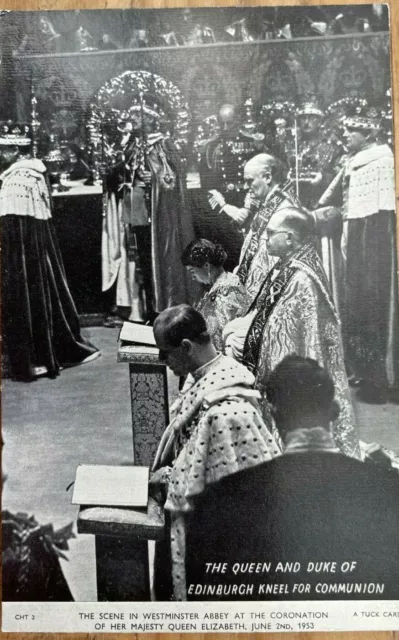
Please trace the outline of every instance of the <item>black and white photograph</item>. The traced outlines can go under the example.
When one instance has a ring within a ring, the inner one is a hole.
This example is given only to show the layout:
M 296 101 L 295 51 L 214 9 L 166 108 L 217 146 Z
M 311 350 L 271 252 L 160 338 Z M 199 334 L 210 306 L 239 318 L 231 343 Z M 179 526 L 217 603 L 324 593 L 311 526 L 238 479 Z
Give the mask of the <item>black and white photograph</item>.
M 2 604 L 4 631 L 147 632 L 395 629 L 399 621 L 399 302 L 389 6 L 383 4 L 96 10 L 0 11 L 0 171 L 2 411 Z M 373 606 L 379 620 L 363 617 Z

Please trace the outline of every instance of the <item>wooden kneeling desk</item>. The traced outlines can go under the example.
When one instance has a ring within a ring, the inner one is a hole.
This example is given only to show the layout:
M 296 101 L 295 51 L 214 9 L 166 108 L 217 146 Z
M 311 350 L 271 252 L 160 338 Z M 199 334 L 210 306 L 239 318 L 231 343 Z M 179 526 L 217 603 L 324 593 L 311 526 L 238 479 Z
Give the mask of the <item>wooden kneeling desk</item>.
M 78 533 L 93 534 L 95 537 L 98 601 L 150 601 L 149 559 L 148 552 L 148 540 L 161 540 L 164 536 L 164 517 L 163 508 L 150 497 L 147 508 L 143 509 L 111 507 L 81 507 L 78 516 L 77 527 Z
M 164 533 L 164 518 L 163 509 L 150 497 L 146 508 L 129 508 L 97 506 L 81 506 L 77 522 L 78 533 L 93 534 L 95 538 L 98 601 L 150 601 L 150 590 L 148 540 L 162 540 Z M 118 347 L 118 362 L 129 364 L 129 376 L 131 396 L 132 426 L 134 465 L 151 467 L 160 440 L 169 420 L 169 402 L 178 391 L 178 379 L 172 379 L 165 365 L 159 361 L 158 351 L 155 347 L 122 343 Z

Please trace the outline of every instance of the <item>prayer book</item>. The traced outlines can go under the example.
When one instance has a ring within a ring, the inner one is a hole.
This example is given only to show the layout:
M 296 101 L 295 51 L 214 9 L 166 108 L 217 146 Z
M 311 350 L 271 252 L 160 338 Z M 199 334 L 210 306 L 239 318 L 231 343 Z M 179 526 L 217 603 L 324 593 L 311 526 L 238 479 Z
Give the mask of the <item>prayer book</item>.
M 149 468 L 142 466 L 132 466 L 94 465 L 80 464 L 77 469 L 72 499 L 72 504 L 99 506 L 128 507 L 146 507 L 148 502 L 148 490 Z
M 131 322 L 125 321 L 120 331 L 119 338 L 122 341 L 152 346 L 156 346 L 152 327 L 138 323 Z

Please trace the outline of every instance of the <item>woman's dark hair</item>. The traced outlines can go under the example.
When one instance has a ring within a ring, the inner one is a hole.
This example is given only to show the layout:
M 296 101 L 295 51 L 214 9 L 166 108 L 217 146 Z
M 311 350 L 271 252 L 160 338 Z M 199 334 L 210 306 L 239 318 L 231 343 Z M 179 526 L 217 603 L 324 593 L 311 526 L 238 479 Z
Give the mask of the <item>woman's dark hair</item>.
M 184 266 L 190 266 L 202 268 L 207 262 L 213 266 L 220 267 L 224 265 L 227 257 L 227 253 L 220 244 L 216 244 L 206 239 L 202 239 L 194 240 L 184 249 L 181 259 Z

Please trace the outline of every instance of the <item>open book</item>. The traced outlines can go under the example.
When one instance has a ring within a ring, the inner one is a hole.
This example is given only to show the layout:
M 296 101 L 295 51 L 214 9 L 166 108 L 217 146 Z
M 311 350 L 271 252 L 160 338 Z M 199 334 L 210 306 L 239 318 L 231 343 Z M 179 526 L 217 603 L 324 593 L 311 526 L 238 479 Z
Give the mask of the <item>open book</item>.
M 99 506 L 128 507 L 146 507 L 148 502 L 148 489 L 149 471 L 148 467 L 135 466 L 92 465 L 80 464 L 77 469 L 72 499 L 72 504 Z
M 156 345 L 153 333 L 153 327 L 137 323 L 125 321 L 122 327 L 118 338 L 122 341 L 138 344 L 148 345 L 149 346 L 156 346 Z

